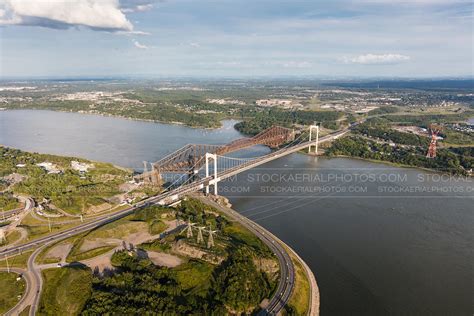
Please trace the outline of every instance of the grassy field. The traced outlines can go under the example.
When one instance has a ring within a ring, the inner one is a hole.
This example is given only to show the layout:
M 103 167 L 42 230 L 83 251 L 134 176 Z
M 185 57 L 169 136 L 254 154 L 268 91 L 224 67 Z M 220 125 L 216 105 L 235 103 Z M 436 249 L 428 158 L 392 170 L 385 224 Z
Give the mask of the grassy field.
M 167 227 L 167 226 L 163 221 L 159 220 L 155 220 L 149 224 L 149 231 L 151 235 L 156 235 L 162 233 Z
M 0 241 L 0 246 L 2 246 L 10 244 L 20 239 L 21 237 L 21 233 L 15 230 L 16 231 L 12 231 L 6 235 L 6 240 L 3 240 L 1 243 Z
M 24 310 L 20 312 L 19 316 L 29 316 L 29 314 L 30 306 L 27 306 Z
M 10 194 L 6 193 L 8 194 L 4 194 L 0 195 L 0 218 L 4 211 L 7 211 L 15 209 L 21 207 L 21 203 L 14 197 Z
M 115 246 L 104 246 L 102 247 L 95 248 L 87 251 L 81 252 L 77 254 L 71 252 L 67 257 L 66 261 L 68 262 L 72 262 L 90 259 L 101 255 L 106 253 L 115 248 Z
M 26 284 L 23 278 L 19 281 L 17 281 L 18 274 L 14 273 L 0 272 L 0 314 L 4 313 L 16 305 L 23 294 L 25 290 Z
M 306 315 L 309 308 L 310 294 L 310 284 L 303 267 L 298 260 L 292 254 L 291 257 L 295 267 L 295 287 L 287 307 L 286 308 L 288 315 Z
M 246 245 L 251 247 L 259 254 L 268 255 L 266 256 L 273 254 L 269 249 L 259 238 L 239 224 L 235 223 L 231 223 L 233 224 L 224 228 L 224 233 L 230 235 L 232 239 L 234 244 L 238 245 L 239 244 Z
M 21 234 L 20 232 L 15 230 L 16 231 L 13 231 L 6 236 L 7 244 L 10 244 L 20 239 L 21 238 Z
M 104 239 L 112 238 L 115 239 L 120 239 L 132 234 L 149 230 L 148 224 L 144 222 L 134 221 L 130 221 L 130 216 L 108 224 L 90 232 L 72 239 L 73 246 L 67 257 L 67 262 L 71 262 L 89 259 L 103 254 L 115 248 L 115 245 L 105 246 L 100 246 L 96 248 L 81 252 L 80 249 L 85 240 Z
M 8 257 L 8 262 L 10 267 L 25 268 L 27 267 L 27 263 L 28 259 L 32 252 L 33 251 L 29 251 L 12 257 Z M 0 259 L 0 267 L 5 268 L 7 267 L 6 261 L 3 257 L 1 261 Z
M 196 260 L 190 260 L 189 262 L 181 265 L 174 270 L 177 272 L 177 278 L 182 288 L 186 290 L 193 288 L 199 287 L 201 289 L 207 289 L 210 283 L 210 279 L 212 275 L 214 268 L 211 264 Z
M 92 277 L 90 269 L 79 267 L 65 267 L 57 269 L 50 269 L 42 271 L 45 283 L 39 306 L 38 315 L 78 315 L 85 304 L 91 293 L 92 281 Z
M 442 132 L 446 137 L 442 142 L 443 144 L 448 145 L 474 145 L 474 135 L 470 134 L 464 133 L 447 128 Z
M 143 222 L 135 221 L 130 221 L 131 216 L 129 216 L 124 218 L 101 227 L 98 229 L 91 231 L 85 238 L 89 239 L 96 238 L 122 238 L 131 234 L 140 232 L 144 231 L 148 231 L 148 224 Z
M 70 244 L 74 244 L 75 241 L 83 237 L 85 235 L 83 234 L 79 234 L 81 235 L 76 235 L 60 241 L 49 245 L 44 248 L 38 255 L 35 262 L 38 264 L 42 264 L 53 263 L 59 262 L 59 258 L 47 258 L 47 255 L 50 250 L 55 247 L 59 245 L 70 243 Z

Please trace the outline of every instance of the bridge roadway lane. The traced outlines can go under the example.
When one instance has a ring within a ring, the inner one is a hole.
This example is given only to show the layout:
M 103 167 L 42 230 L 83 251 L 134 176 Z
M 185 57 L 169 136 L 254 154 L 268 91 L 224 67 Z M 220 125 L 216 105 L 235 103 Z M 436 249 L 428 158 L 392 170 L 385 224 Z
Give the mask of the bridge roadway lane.
M 128 208 L 112 214 L 107 214 L 96 218 L 90 221 L 69 229 L 47 236 L 10 248 L 3 249 L 0 253 L 0 257 L 5 257 L 21 253 L 35 247 L 60 241 L 74 235 L 79 234 L 117 220 L 131 214 L 138 209 L 149 205 L 158 203 L 163 204 L 168 204 L 178 199 L 185 194 L 202 189 L 213 177 L 211 176 L 160 194 L 141 201 Z M 298 151 L 307 147 L 314 142 L 305 142 L 288 148 L 284 148 L 230 169 L 222 172 L 218 174 L 218 179 L 222 180 L 239 173 L 278 158 Z M 280 285 L 276 294 L 280 295 L 280 299 L 272 298 L 271 305 L 267 309 L 269 313 L 276 313 L 273 311 L 279 311 L 288 301 L 294 283 L 280 282 L 285 284 L 280 289 Z M 348 131 L 348 129 L 328 135 L 319 139 L 320 143 L 338 138 Z M 30 310 L 30 315 L 34 314 L 40 296 L 36 294 L 32 308 Z M 288 267 L 281 267 L 284 274 L 289 277 L 295 273 Z M 31 272 L 35 275 L 35 279 L 42 278 L 34 268 Z M 30 261 L 37 257 L 32 255 L 29 261 L 29 267 L 35 267 Z M 34 292 L 40 293 L 41 287 Z M 287 263 L 289 258 L 283 258 Z M 35 282 L 40 286 L 41 282 Z M 284 251 L 287 257 L 289 255 Z
M 3 221 L 3 218 L 7 219 L 14 216 L 18 214 L 24 210 L 24 208 L 19 208 L 11 210 L 2 212 L 1 218 Z
M 30 198 L 23 198 L 24 200 L 24 207 L 17 208 L 12 210 L 2 212 L 0 218 L 1 220 L 5 219 L 5 220 L 9 218 L 19 214 L 23 212 L 23 211 L 27 211 L 33 207 L 34 205 L 34 201 Z

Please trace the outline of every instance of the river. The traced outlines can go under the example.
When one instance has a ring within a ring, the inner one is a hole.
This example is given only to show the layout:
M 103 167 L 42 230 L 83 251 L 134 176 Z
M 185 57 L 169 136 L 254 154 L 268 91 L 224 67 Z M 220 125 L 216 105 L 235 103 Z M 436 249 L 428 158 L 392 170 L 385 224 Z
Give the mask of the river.
M 220 193 L 229 197 L 235 209 L 269 229 L 296 250 L 314 271 L 320 287 L 322 315 L 383 315 L 387 314 L 410 315 L 472 315 L 472 271 L 473 184 L 470 180 L 446 177 L 414 169 L 397 168 L 387 165 L 345 158 L 329 159 L 298 154 L 293 154 L 239 175 L 220 185 Z M 242 136 L 232 128 L 234 121 L 225 121 L 223 128 L 211 131 L 172 125 L 134 121 L 117 118 L 45 111 L 0 111 L 0 144 L 31 151 L 74 156 L 110 162 L 126 167 L 141 168 L 143 160 L 153 161 L 187 143 L 224 143 Z M 251 156 L 268 152 L 267 148 L 257 147 L 240 155 Z

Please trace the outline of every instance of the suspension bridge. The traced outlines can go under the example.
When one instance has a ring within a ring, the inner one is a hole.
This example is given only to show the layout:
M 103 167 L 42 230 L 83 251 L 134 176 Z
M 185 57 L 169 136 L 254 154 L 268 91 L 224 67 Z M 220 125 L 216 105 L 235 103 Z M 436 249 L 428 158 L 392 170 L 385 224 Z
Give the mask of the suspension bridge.
M 168 155 L 156 162 L 151 164 L 151 170 L 148 171 L 147 163 L 144 161 L 144 172 L 135 179 L 142 180 L 148 183 L 157 184 L 161 184 L 161 173 L 183 173 L 196 174 L 200 168 L 204 166 L 206 154 L 212 154 L 220 156 L 246 148 L 261 144 L 272 148 L 276 148 L 285 143 L 295 140 L 295 130 L 277 126 L 274 126 L 263 131 L 251 138 L 241 138 L 224 145 L 192 144 L 188 144 Z
M 273 127 L 264 131 L 252 138 L 239 139 L 226 145 L 199 145 L 189 144 L 164 158 L 152 164 L 152 170 L 142 173 L 134 178 L 148 184 L 162 184 L 161 178 L 163 173 L 182 173 L 180 177 L 167 186 L 165 192 L 153 198 L 152 202 L 167 205 L 172 203 L 184 195 L 192 192 L 202 190 L 209 194 L 212 185 L 214 194 L 218 194 L 218 182 L 271 161 L 304 149 L 317 153 L 319 144 L 337 139 L 349 131 L 349 129 L 342 130 L 319 138 L 319 126 L 311 125 L 306 133 L 303 129 L 296 138 L 295 131 L 281 127 Z M 273 148 L 282 146 L 270 153 L 262 156 L 250 158 L 239 158 L 224 156 L 224 154 L 256 145 L 263 144 Z
M 187 194 L 202 190 L 209 194 L 211 185 L 216 196 L 218 192 L 217 187 L 219 182 L 240 173 L 279 158 L 304 149 L 313 150 L 317 153 L 319 144 L 339 138 L 350 130 L 349 128 L 319 138 L 319 127 L 312 124 L 309 128 L 309 133 L 301 130 L 298 138 L 293 130 L 280 127 L 273 127 L 251 138 L 243 138 L 222 146 L 208 145 L 187 145 L 153 164 L 151 170 L 138 175 L 135 179 L 154 185 L 161 182 L 161 172 L 183 173 L 178 179 L 165 187 L 162 193 L 146 199 L 134 204 L 128 208 L 109 214 L 102 215 L 73 227 L 65 229 L 53 234 L 35 239 L 26 243 L 0 250 L 0 256 L 5 258 L 20 254 L 33 248 L 37 248 L 28 259 L 28 276 L 32 278 L 28 295 L 14 308 L 16 312 L 21 310 L 27 304 L 31 304 L 30 315 L 35 315 L 38 306 L 42 284 L 42 280 L 39 270 L 34 263 L 36 258 L 44 248 L 54 243 L 115 221 L 131 214 L 143 207 L 154 204 L 169 205 L 174 203 Z M 272 235 L 257 224 L 239 215 L 229 213 L 230 216 L 234 216 L 237 220 L 260 238 L 278 257 L 281 269 L 280 274 L 280 281 L 275 293 L 261 314 L 276 315 L 287 303 L 293 290 L 295 275 L 293 264 L 287 252 Z M 268 154 L 252 158 L 236 158 L 223 155 L 228 153 L 252 146 L 262 144 L 274 148 L 280 148 Z M 200 172 L 205 174 L 200 177 Z M 313 138 L 314 129 L 316 133 Z

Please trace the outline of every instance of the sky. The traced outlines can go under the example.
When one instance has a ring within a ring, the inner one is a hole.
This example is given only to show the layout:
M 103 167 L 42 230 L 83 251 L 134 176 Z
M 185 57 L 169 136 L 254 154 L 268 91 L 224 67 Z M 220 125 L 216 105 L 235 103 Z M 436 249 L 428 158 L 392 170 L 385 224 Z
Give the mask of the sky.
M 296 76 L 333 78 L 338 77 L 455 77 L 474 76 L 473 1 L 460 0 L 212 0 L 0 0 L 0 74 L 2 78 L 25 77 L 98 77 L 131 76 L 159 77 L 167 76 L 216 77 L 273 77 Z

